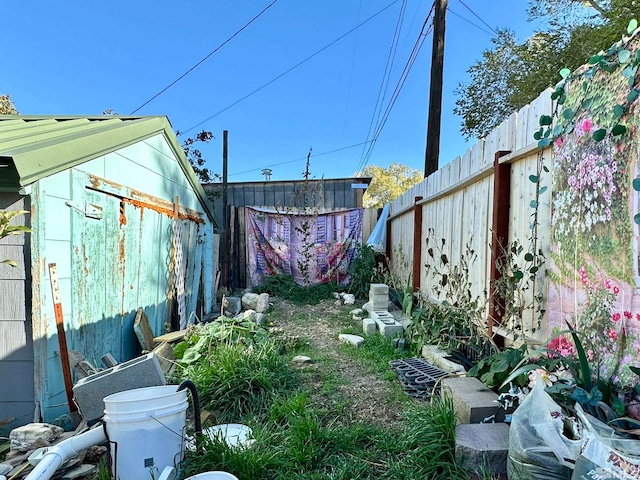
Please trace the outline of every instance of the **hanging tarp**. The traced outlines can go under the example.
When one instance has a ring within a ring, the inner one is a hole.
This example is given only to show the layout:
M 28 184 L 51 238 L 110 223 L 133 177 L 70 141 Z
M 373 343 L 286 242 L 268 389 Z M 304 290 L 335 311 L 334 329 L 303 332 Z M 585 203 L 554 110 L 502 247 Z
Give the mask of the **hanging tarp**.
M 294 211 L 283 212 L 247 207 L 247 243 L 249 262 L 249 273 L 253 286 L 262 284 L 264 276 L 280 274 L 293 275 L 294 280 L 301 285 L 334 282 L 345 284 L 349 282 L 349 273 L 351 262 L 354 257 L 356 246 L 362 243 L 362 229 L 363 209 L 346 209 L 337 211 L 318 213 L 310 213 Z
M 366 244 L 372 248 L 377 253 L 385 253 L 386 247 L 386 233 L 387 221 L 389 216 L 390 204 L 386 204 L 383 208 L 377 222 L 368 239 Z

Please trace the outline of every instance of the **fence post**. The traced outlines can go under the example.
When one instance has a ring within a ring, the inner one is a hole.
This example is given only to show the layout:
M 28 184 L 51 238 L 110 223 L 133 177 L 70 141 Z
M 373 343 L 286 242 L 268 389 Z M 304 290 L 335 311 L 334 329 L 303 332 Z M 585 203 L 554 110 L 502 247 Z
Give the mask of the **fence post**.
M 497 266 L 498 257 L 503 256 L 508 246 L 509 236 L 510 183 L 511 167 L 510 163 L 500 163 L 500 158 L 511 152 L 502 150 L 495 153 L 494 160 L 494 186 L 492 232 L 491 253 L 490 292 L 490 298 L 488 322 L 488 333 L 491 338 L 494 334 L 494 327 L 502 323 L 502 318 L 505 312 L 505 298 L 495 291 L 495 283 L 502 276 Z M 504 339 L 501 335 L 494 339 L 498 347 L 504 347 Z
M 414 292 L 420 290 L 421 280 L 420 270 L 421 266 L 422 231 L 422 206 L 419 202 L 424 198 L 421 196 L 414 197 L 414 202 L 413 251 L 412 288 Z

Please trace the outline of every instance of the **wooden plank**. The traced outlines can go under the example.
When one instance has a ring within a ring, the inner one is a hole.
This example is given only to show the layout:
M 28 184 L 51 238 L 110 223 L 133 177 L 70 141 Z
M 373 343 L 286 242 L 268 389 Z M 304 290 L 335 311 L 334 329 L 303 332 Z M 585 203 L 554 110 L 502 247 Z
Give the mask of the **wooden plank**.
M 167 333 L 153 338 L 154 344 L 159 344 L 164 342 L 171 343 L 177 342 L 183 339 L 186 334 L 187 330 L 185 329 Z
M 246 209 L 243 207 L 238 207 L 237 210 L 238 224 L 238 228 L 237 232 L 238 236 L 238 260 L 239 288 L 247 288 L 247 281 L 248 259 L 247 252 L 246 229 Z
M 154 336 L 147 316 L 142 308 L 138 308 L 133 325 L 133 329 L 143 351 L 149 351 L 153 350 L 155 344 L 154 341 Z

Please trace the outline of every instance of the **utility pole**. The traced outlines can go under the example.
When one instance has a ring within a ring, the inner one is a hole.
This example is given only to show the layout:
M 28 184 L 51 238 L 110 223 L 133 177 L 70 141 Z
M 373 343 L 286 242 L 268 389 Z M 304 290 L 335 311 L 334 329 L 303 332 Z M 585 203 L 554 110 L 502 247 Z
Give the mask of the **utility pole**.
M 441 115 L 442 99 L 445 31 L 445 19 L 448 0 L 435 0 L 435 4 L 433 38 L 430 89 L 427 132 L 427 137 L 425 159 L 425 168 L 424 175 L 426 177 L 438 170 L 439 158 L 439 147 L 441 124 Z
M 222 228 L 227 230 L 227 214 L 228 192 L 228 131 L 224 129 L 223 134 L 223 151 L 222 155 L 223 167 L 222 181 L 223 181 L 222 204 L 223 202 L 222 223 Z

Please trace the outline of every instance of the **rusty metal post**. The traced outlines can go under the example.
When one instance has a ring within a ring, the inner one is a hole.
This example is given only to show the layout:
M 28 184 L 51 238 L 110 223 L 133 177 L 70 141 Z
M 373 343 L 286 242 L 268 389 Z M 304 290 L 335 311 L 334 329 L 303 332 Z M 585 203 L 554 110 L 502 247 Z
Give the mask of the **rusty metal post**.
M 497 265 L 498 258 L 504 255 L 508 247 L 509 235 L 510 184 L 511 165 L 507 163 L 500 163 L 500 158 L 511 152 L 507 151 L 497 151 L 494 157 L 494 187 L 491 253 L 490 298 L 488 322 L 488 332 L 490 337 L 494 335 L 494 327 L 502 323 L 502 318 L 505 312 L 505 299 L 496 292 L 495 283 L 502 277 Z M 496 336 L 495 340 L 498 347 L 504 346 L 504 339 Z
M 412 288 L 414 292 L 420 290 L 421 280 L 421 268 L 422 228 L 422 213 L 423 209 L 421 204 L 419 202 L 424 198 L 421 196 L 416 196 L 414 199 L 414 208 L 413 257 L 412 282 Z

